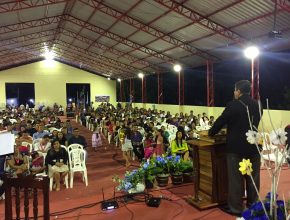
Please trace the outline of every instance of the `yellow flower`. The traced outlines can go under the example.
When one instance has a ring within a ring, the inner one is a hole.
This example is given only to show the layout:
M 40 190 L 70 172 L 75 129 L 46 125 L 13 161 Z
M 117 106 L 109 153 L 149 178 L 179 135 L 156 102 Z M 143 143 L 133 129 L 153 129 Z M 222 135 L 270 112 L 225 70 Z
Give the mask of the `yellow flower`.
M 253 172 L 252 168 L 252 164 L 249 159 L 245 160 L 247 159 L 243 159 L 243 161 L 239 163 L 240 169 L 239 167 L 239 171 L 243 174 L 242 175 L 248 174 L 246 175 L 251 175 L 252 170 Z

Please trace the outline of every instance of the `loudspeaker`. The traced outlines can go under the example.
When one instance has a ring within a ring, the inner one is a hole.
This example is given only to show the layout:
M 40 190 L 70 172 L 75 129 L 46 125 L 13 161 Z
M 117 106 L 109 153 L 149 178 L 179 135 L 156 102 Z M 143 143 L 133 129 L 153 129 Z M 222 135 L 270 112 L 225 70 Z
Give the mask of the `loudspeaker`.
M 147 206 L 152 207 L 159 207 L 159 206 L 161 202 L 161 198 L 157 198 L 154 197 L 150 198 L 147 202 Z

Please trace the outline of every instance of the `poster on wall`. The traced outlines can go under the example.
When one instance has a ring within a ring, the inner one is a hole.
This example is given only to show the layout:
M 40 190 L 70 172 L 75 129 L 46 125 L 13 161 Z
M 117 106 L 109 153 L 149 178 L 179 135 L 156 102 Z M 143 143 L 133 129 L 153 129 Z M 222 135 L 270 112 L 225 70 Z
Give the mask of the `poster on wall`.
M 95 102 L 110 102 L 110 96 L 102 95 L 104 96 L 95 96 Z

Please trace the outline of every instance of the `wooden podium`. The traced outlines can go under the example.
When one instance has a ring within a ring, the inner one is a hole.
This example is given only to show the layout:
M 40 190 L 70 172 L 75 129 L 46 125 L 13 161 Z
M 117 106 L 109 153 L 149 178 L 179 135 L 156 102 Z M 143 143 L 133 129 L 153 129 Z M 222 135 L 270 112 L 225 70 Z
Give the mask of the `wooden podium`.
M 216 140 L 212 139 L 204 140 L 192 140 L 188 141 L 188 145 L 189 143 L 193 149 L 193 164 L 194 186 L 194 195 L 190 196 L 186 199 L 189 203 L 201 210 L 210 208 L 226 203 L 227 197 L 227 191 L 228 187 L 227 176 L 226 151 L 225 138 L 222 140 Z

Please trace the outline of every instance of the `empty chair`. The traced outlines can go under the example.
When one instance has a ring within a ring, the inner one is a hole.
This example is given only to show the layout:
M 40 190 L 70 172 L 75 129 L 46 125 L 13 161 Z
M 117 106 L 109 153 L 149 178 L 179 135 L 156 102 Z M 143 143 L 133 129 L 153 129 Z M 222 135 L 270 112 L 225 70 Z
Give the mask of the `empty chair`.
M 82 178 L 86 185 L 87 187 L 88 183 L 87 172 L 85 161 L 85 150 L 80 148 L 72 148 L 71 145 L 68 148 L 69 160 L 69 164 L 70 182 L 70 187 L 73 188 L 74 174 L 76 172 L 81 172 L 82 174 Z

